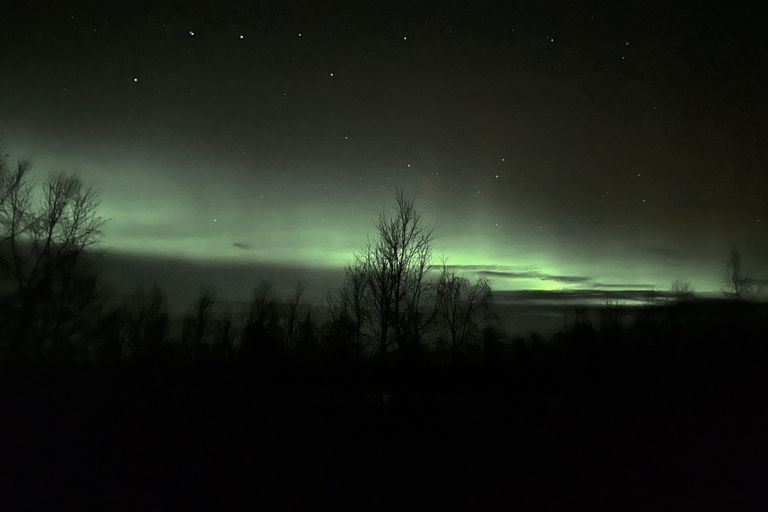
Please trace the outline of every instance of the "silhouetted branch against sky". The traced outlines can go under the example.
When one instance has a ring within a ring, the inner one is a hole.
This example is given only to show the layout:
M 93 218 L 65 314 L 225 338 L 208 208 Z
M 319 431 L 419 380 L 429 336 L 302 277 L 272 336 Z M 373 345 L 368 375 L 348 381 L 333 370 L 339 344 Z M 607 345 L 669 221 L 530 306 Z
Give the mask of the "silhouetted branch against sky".
M 46 180 L 37 185 L 30 179 L 31 163 L 27 160 L 18 161 L 14 169 L 5 156 L 0 163 L 0 239 L 3 243 L 2 251 L 4 264 L 3 277 L 13 279 L 18 290 L 34 289 L 68 273 L 80 272 L 85 256 L 83 250 L 98 243 L 101 239 L 104 220 L 98 216 L 98 200 L 93 188 L 85 187 L 77 174 L 67 175 L 62 172 L 50 172 Z M 41 189 L 39 194 L 35 198 L 36 189 Z

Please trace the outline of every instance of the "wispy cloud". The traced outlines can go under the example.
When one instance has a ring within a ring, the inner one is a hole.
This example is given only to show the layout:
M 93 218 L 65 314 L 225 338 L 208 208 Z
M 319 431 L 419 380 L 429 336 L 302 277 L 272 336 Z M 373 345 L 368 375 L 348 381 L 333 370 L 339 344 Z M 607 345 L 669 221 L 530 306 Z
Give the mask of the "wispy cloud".
M 515 269 L 520 270 L 520 267 L 516 266 L 506 265 L 446 265 L 446 269 L 464 272 L 493 271 L 510 271 Z M 442 265 L 433 265 L 433 268 L 442 268 Z
M 554 281 L 564 283 L 580 283 L 589 282 L 591 278 L 580 276 L 573 276 L 555 275 L 547 274 L 535 271 L 515 272 L 509 271 L 485 270 L 481 270 L 476 273 L 481 276 L 492 277 L 498 277 L 510 279 L 537 279 L 547 281 Z
M 644 301 L 650 297 L 660 297 L 670 295 L 669 293 L 655 292 L 648 290 L 628 289 L 614 290 L 585 289 L 587 290 L 508 290 L 494 291 L 494 302 L 505 304 L 518 303 L 561 303 L 598 302 L 619 300 L 624 301 Z
M 610 283 L 606 284 L 600 283 L 593 283 L 592 286 L 599 288 L 611 288 L 634 289 L 644 289 L 651 290 L 656 286 L 649 284 L 624 284 Z
M 483 277 L 517 280 L 535 280 L 548 281 L 569 284 L 587 285 L 591 289 L 583 291 L 587 294 L 594 293 L 600 294 L 605 293 L 598 290 L 609 288 L 622 290 L 622 294 L 628 290 L 640 293 L 646 293 L 654 289 L 655 285 L 644 283 L 602 283 L 596 282 L 594 277 L 579 275 L 567 275 L 551 274 L 527 268 L 508 266 L 457 265 L 447 267 L 453 270 L 463 272 L 471 272 Z M 566 294 L 575 292 L 564 290 L 561 292 Z M 560 300 L 552 299 L 550 295 L 548 300 Z

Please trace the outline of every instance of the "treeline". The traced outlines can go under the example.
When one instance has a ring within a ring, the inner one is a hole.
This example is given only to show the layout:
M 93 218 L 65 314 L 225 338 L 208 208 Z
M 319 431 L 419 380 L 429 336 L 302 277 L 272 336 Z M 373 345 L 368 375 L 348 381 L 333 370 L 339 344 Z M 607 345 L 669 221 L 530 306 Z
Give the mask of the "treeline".
M 656 510 L 686 506 L 729 508 L 739 492 L 743 509 L 765 510 L 765 468 L 765 391 L 768 387 L 768 306 L 744 299 L 752 291 L 739 257 L 731 256 L 728 269 L 734 298 L 715 301 L 695 300 L 687 286 L 677 284 L 677 301 L 634 309 L 632 316 L 621 304 L 605 304 L 595 321 L 583 309 L 556 335 L 506 338 L 493 315 L 490 283 L 483 279 L 473 283 L 432 260 L 432 233 L 400 190 L 392 208 L 378 215 L 377 237 L 352 258 L 344 280 L 322 309 L 310 306 L 299 283 L 288 297 L 280 297 L 268 281 L 257 283 L 246 309 L 234 313 L 217 309 L 215 290 L 202 288 L 178 326 L 172 326 L 167 300 L 161 288 L 140 289 L 117 304 L 101 285 L 93 263 L 103 221 L 96 214 L 95 194 L 72 175 L 50 174 L 36 203 L 27 176 L 30 164 L 0 159 L 0 411 L 6 420 L 0 446 L 8 476 L 0 487 L 11 508 L 49 510 L 72 504 L 79 509 L 216 508 L 363 509 L 379 503 L 408 508 L 484 509 L 509 504 L 517 507 L 555 509 Z
M 489 343 L 497 342 L 504 336 L 491 313 L 491 291 L 485 279 L 474 285 L 445 268 L 436 282 L 423 287 L 422 293 L 431 300 L 420 305 L 429 311 L 406 309 L 400 317 L 392 317 L 386 332 L 392 338 L 386 345 L 380 342 L 382 306 L 372 311 L 373 300 L 362 286 L 361 270 L 350 267 L 348 283 L 328 296 L 328 305 L 318 307 L 304 300 L 304 286 L 298 282 L 290 297 L 280 297 L 270 281 L 261 281 L 255 287 L 248 305 L 241 311 L 219 310 L 214 288 L 203 288 L 178 323 L 170 316 L 168 300 L 157 284 L 148 289 L 140 287 L 118 302 L 101 289 L 96 275 L 56 276 L 70 286 L 66 295 L 62 289 L 42 294 L 10 294 L 2 304 L 2 360 L 51 360 L 92 363 L 168 358 L 187 360 L 241 356 L 248 358 L 286 356 L 350 359 L 402 359 L 401 347 L 407 346 L 411 358 L 428 358 L 444 363 L 481 354 Z M 422 323 L 404 324 L 411 316 L 424 319 Z
M 304 300 L 305 287 L 299 282 L 289 297 L 279 297 L 269 280 L 257 283 L 246 309 L 235 313 L 217 310 L 215 289 L 203 288 L 184 316 L 181 328 L 173 332 L 166 298 L 160 287 L 139 288 L 117 306 L 101 284 L 94 266 L 105 220 L 99 217 L 97 194 L 74 175 L 51 173 L 35 195 L 36 185 L 29 180 L 30 162 L 22 160 L 14 163 L 4 154 L 0 160 L 0 274 L 3 294 L 0 303 L 0 361 L 9 362 L 42 360 L 93 364 L 138 361 L 194 361 L 233 358 L 269 361 L 286 360 L 350 362 L 462 364 L 503 357 L 513 347 L 548 344 L 534 334 L 527 344 L 506 339 L 492 310 L 493 298 L 490 282 L 482 277 L 474 283 L 456 274 L 444 259 L 439 266 L 434 262 L 432 229 L 420 218 L 413 201 L 398 189 L 395 203 L 378 214 L 375 237 L 352 258 L 340 287 L 328 295 L 324 307 L 313 307 Z M 609 334 L 627 339 L 645 338 L 650 344 L 666 337 L 676 340 L 692 334 L 711 337 L 713 330 L 695 331 L 703 318 L 681 324 L 681 309 L 647 306 L 644 316 L 630 323 L 622 322 L 617 307 L 604 307 L 601 329 L 589 331 L 583 315 L 550 342 L 590 334 L 597 340 Z M 728 261 L 728 275 L 736 300 L 722 302 L 708 315 L 716 317 L 724 310 L 743 310 L 752 306 L 740 299 L 751 291 L 751 282 L 744 273 L 740 256 L 734 249 Z M 677 283 L 678 297 L 695 309 L 705 308 L 704 303 L 691 302 L 690 286 Z
M 203 289 L 184 317 L 181 333 L 172 334 L 167 302 L 161 289 L 155 286 L 149 292 L 140 289 L 116 307 L 100 282 L 94 266 L 105 220 L 98 216 L 98 195 L 75 175 L 53 173 L 39 186 L 29 179 L 30 161 L 11 162 L 5 153 L 0 159 L 0 274 L 3 292 L 0 303 L 0 361 L 51 360 L 87 363 L 123 361 L 160 357 L 187 360 L 238 355 L 250 358 L 292 354 L 303 357 L 410 359 L 432 356 L 444 362 L 468 356 L 484 343 L 500 338 L 498 326 L 491 313 L 492 295 L 489 281 L 482 279 L 473 284 L 454 273 L 444 262 L 440 270 L 432 262 L 432 230 L 421 221 L 412 201 L 399 190 L 391 211 L 383 210 L 377 220 L 378 237 L 353 257 L 340 288 L 330 295 L 321 315 L 303 301 L 304 287 L 299 282 L 290 298 L 277 297 L 268 281 L 257 283 L 247 310 L 228 314 L 216 311 L 215 290 Z

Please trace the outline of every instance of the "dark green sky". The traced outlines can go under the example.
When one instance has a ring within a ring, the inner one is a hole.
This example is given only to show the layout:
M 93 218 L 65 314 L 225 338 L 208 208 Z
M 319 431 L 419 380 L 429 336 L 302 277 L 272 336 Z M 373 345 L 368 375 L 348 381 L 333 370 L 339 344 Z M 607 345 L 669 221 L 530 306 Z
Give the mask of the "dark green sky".
M 222 261 L 255 269 L 291 265 L 333 273 L 364 245 L 374 218 L 399 185 L 414 196 L 425 220 L 435 223 L 436 250 L 471 274 L 493 272 L 494 289 L 667 289 L 673 279 L 689 280 L 697 291 L 720 292 L 728 249 L 737 245 L 754 276 L 768 275 L 768 175 L 766 171 L 768 46 L 757 2 L 503 2 L 178 2 L 41 2 L 17 2 L 0 16 L 0 136 L 13 157 L 31 156 L 40 177 L 55 167 L 77 172 L 100 190 L 109 252 L 192 259 L 216 266 Z M 239 282 L 262 276 L 230 273 L 221 265 L 219 273 Z

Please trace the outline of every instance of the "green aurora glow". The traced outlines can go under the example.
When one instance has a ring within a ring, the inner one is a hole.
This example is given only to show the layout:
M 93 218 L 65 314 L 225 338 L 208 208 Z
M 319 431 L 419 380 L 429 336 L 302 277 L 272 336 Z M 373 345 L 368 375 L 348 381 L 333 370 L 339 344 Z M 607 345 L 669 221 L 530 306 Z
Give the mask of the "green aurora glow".
M 223 8 L 214 21 L 193 6 L 176 18 L 167 12 L 124 13 L 126 20 L 73 3 L 39 14 L 41 19 L 5 25 L 9 70 L 0 81 L 0 135 L 12 157 L 32 157 L 38 179 L 51 169 L 75 171 L 100 191 L 102 216 L 108 219 L 104 242 L 109 252 L 227 263 L 279 264 L 322 269 L 341 269 L 374 233 L 373 222 L 398 185 L 414 196 L 423 220 L 435 226 L 435 263 L 442 254 L 471 278 L 491 271 L 495 290 L 538 290 L 630 288 L 667 290 L 674 279 L 688 280 L 697 292 L 721 293 L 728 250 L 737 245 L 753 277 L 764 277 L 768 268 L 768 179 L 765 172 L 766 102 L 760 86 L 767 71 L 757 39 L 734 28 L 741 19 L 721 22 L 725 35 L 709 34 L 706 19 L 723 19 L 717 9 L 680 33 L 675 11 L 656 33 L 644 33 L 651 12 L 621 12 L 621 8 L 505 13 L 501 6 L 464 16 L 472 8 L 451 2 L 392 17 L 368 31 L 353 26 L 366 9 L 341 13 L 352 28 L 342 34 L 333 20 L 342 6 L 311 18 L 290 6 L 278 17 L 269 11 L 259 30 L 247 29 L 251 21 Z M 711 42 L 712 52 L 740 52 L 699 62 L 700 42 L 677 41 L 690 32 Z M 621 36 L 607 29 L 618 21 L 626 24 Z M 53 26 L 50 36 L 38 26 Z M 730 36 L 742 42 L 728 47 Z

